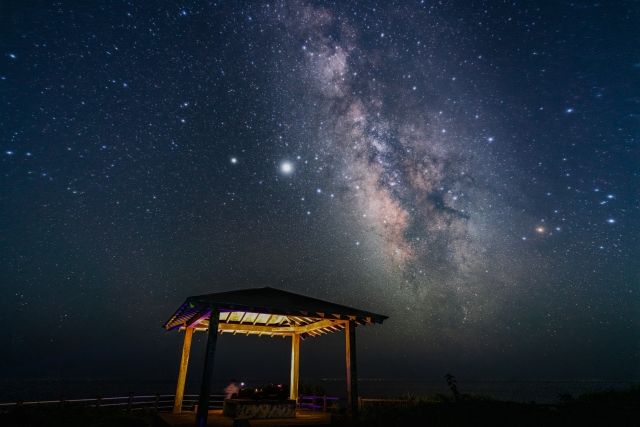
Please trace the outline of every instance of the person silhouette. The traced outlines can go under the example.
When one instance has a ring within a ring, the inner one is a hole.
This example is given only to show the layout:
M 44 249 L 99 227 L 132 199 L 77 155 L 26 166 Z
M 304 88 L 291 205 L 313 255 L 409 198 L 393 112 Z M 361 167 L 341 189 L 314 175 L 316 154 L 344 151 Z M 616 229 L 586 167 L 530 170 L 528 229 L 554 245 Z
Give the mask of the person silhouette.
M 236 379 L 231 379 L 229 384 L 227 386 L 224 391 L 225 393 L 225 399 L 230 399 L 238 397 L 239 391 L 240 393 L 240 388 L 237 383 Z

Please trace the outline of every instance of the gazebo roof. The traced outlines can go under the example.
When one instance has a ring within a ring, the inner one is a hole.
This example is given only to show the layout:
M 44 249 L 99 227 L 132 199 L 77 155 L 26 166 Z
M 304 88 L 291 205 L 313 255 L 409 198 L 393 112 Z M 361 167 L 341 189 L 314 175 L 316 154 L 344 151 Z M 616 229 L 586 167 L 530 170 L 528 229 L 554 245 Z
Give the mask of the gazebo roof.
M 384 322 L 386 316 L 298 294 L 269 287 L 265 287 L 215 293 L 188 297 L 164 325 L 167 330 L 190 327 L 196 330 L 207 330 L 212 307 L 220 311 L 218 332 L 226 332 L 278 336 L 286 336 L 298 334 L 303 338 L 343 330 L 347 321 L 353 321 L 359 325 Z

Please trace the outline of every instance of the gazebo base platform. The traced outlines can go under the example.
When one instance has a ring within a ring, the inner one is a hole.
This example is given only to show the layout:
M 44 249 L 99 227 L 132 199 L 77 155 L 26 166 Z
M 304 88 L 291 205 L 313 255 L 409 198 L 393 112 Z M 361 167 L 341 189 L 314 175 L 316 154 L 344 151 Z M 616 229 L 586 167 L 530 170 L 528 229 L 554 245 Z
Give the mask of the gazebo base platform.
M 245 420 L 249 424 L 243 424 L 253 427 L 267 427 L 286 426 L 290 427 L 297 426 L 322 425 L 331 425 L 331 415 L 327 413 L 315 411 L 297 409 L 294 417 L 288 418 L 250 419 Z M 175 427 L 193 427 L 195 424 L 195 413 L 186 412 L 178 415 L 167 413 L 161 414 L 161 418 L 170 426 Z M 222 410 L 209 410 L 207 427 L 233 427 L 236 419 L 222 415 Z
M 224 401 L 223 412 L 224 416 L 235 418 L 252 419 L 296 418 L 296 400 L 265 400 L 243 399 L 228 399 Z

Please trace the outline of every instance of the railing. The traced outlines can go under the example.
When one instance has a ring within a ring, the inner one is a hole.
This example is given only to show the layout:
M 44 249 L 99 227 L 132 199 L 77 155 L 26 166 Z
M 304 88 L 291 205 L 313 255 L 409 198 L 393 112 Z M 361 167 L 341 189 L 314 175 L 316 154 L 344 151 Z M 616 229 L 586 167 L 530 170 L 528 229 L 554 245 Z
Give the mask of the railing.
M 106 407 L 123 409 L 128 411 L 132 411 L 144 409 L 153 409 L 162 412 L 171 411 L 174 403 L 175 395 L 170 394 L 136 395 L 130 394 L 127 396 L 87 398 L 32 401 L 23 401 L 0 403 L 0 413 L 9 411 L 22 406 L 84 406 L 105 408 Z M 193 410 L 194 406 L 198 403 L 199 395 L 195 394 L 185 394 L 183 400 L 183 410 L 188 411 Z M 223 405 L 225 395 L 210 395 L 209 405 L 209 409 L 221 409 Z
M 175 394 L 159 394 L 137 395 L 130 394 L 126 396 L 67 399 L 33 401 L 23 401 L 0 403 L 0 414 L 21 407 L 46 406 L 50 407 L 57 406 L 79 406 L 101 408 L 113 408 L 131 411 L 146 409 L 153 409 L 160 412 L 170 412 L 173 408 Z M 338 397 L 322 395 L 308 395 L 298 397 L 298 407 L 302 409 L 308 409 L 326 412 L 339 409 L 342 399 Z M 186 412 L 193 411 L 199 400 L 199 394 L 185 394 L 183 399 L 182 410 Z M 210 395 L 209 409 L 222 409 L 225 395 Z M 359 399 L 359 407 L 368 402 L 400 402 L 400 400 L 388 399 Z
M 306 396 L 300 396 L 298 400 L 298 406 L 304 409 L 321 410 L 324 412 L 335 410 L 340 408 L 343 399 L 337 397 L 313 395 Z M 358 409 L 367 406 L 374 406 L 397 405 L 403 406 L 411 404 L 411 399 L 387 398 L 364 398 L 358 397 Z
M 358 397 L 358 408 L 361 408 L 365 406 L 371 406 L 398 405 L 402 406 L 410 404 L 411 400 L 409 399 L 387 398 L 364 398 Z
M 298 400 L 298 406 L 303 409 L 321 410 L 324 412 L 334 409 L 338 407 L 340 402 L 340 398 L 323 395 L 324 396 L 311 395 L 306 396 L 300 396 Z

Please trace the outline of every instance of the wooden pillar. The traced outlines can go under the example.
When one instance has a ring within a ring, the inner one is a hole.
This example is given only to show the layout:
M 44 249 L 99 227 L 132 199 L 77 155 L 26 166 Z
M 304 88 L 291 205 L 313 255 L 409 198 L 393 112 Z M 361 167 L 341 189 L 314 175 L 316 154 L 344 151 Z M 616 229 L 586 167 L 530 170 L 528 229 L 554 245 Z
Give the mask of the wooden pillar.
M 345 323 L 345 338 L 346 368 L 347 388 L 348 408 L 349 412 L 353 414 L 357 411 L 358 407 L 357 372 L 356 357 L 356 341 L 355 332 L 356 322 L 351 320 Z
M 298 397 L 299 375 L 299 362 L 300 334 L 292 334 L 291 361 L 290 386 L 290 399 L 297 401 Z
M 183 401 L 185 384 L 187 373 L 193 330 L 195 330 L 191 327 L 186 327 L 181 359 L 179 369 L 177 384 L 174 403 L 173 412 L 175 414 L 179 414 L 182 410 L 182 405 Z
M 203 427 L 207 426 L 208 410 L 211 384 L 213 375 L 214 361 L 218 331 L 219 315 L 219 309 L 212 307 L 209 322 L 209 327 L 207 335 L 207 340 L 203 372 L 198 408 L 196 416 L 196 427 Z

